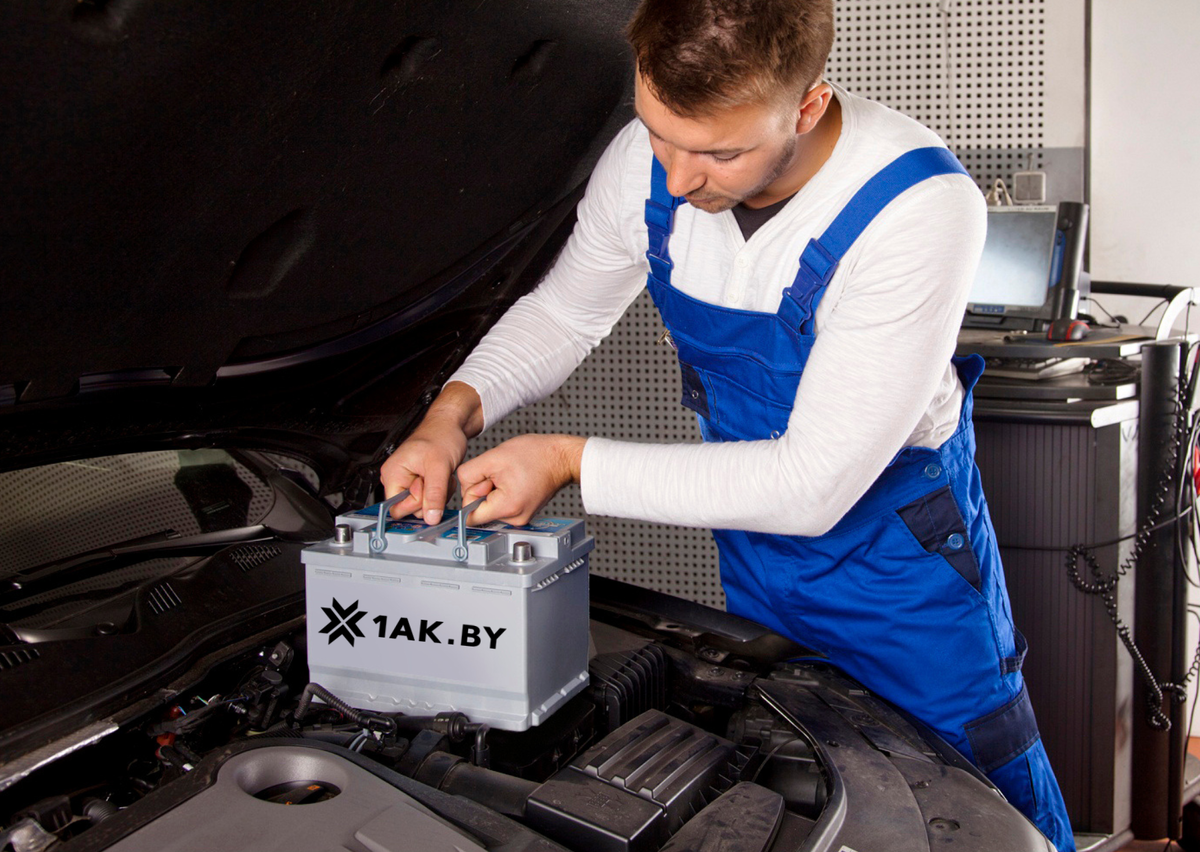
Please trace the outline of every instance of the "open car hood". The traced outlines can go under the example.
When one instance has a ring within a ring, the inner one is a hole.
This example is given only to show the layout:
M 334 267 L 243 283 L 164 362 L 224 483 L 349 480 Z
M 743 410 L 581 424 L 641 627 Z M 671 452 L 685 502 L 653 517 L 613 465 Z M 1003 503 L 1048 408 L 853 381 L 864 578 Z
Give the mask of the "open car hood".
M 7 202 L 0 210 L 0 262 L 6 330 L 0 348 L 0 462 L 7 467 L 149 446 L 243 446 L 305 453 L 336 488 L 357 474 L 369 481 L 386 447 L 408 428 L 487 327 L 540 277 L 570 230 L 574 201 L 602 148 L 627 118 L 631 68 L 621 31 L 634 3 L 555 0 L 513 3 L 193 4 L 128 0 L 7 3 L 0 12 L 0 74 L 6 82 L 0 137 L 0 176 Z

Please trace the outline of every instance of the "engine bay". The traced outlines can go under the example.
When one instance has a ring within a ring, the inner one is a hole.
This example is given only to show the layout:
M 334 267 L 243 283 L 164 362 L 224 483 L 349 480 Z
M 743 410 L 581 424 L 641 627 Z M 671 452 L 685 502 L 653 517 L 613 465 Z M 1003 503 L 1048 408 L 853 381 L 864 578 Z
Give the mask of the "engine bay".
M 0 811 L 11 815 L 0 837 L 15 852 L 154 849 L 361 850 L 763 850 L 842 848 L 928 849 L 941 838 L 962 839 L 966 849 L 1040 848 L 1037 836 L 961 758 L 862 688 L 819 660 L 780 662 L 798 650 L 772 634 L 737 637 L 671 618 L 701 607 L 594 577 L 590 684 L 542 724 L 524 732 L 497 731 L 455 712 L 425 717 L 357 710 L 307 679 L 305 630 L 297 623 L 274 639 L 228 654 L 188 688 L 161 698 L 105 736 L 3 781 Z M 658 597 L 676 612 L 654 612 Z M 708 619 L 734 618 L 707 610 Z
M 826 785 L 811 749 L 796 734 L 778 730 L 779 745 L 761 742 L 763 720 L 734 712 L 753 680 L 748 670 L 715 665 L 693 673 L 692 707 L 671 707 L 671 654 L 682 653 L 617 627 L 596 623 L 591 686 L 537 728 L 520 733 L 492 730 L 456 712 L 420 717 L 355 710 L 305 678 L 303 630 L 221 664 L 194 688 L 99 742 L 54 762 L 2 794 L 14 817 L 5 840 L 19 850 L 46 848 L 35 839 L 62 841 L 63 848 L 331 848 L 408 849 L 492 848 L 493 836 L 471 834 L 493 821 L 525 820 L 529 841 L 515 848 L 605 848 L 658 849 L 705 807 L 770 764 L 793 763 L 785 796 L 752 785 L 770 816 L 772 837 L 786 814 L 794 832 L 810 828 L 825 802 Z M 489 814 L 458 814 L 462 804 L 452 797 L 470 798 Z M 732 724 L 740 730 L 739 743 L 722 736 Z M 539 835 L 561 839 L 562 847 L 549 846 Z M 263 808 L 263 802 L 295 808 Z
M 393 529 L 396 539 L 372 559 L 353 559 L 349 539 L 340 551 L 328 510 L 299 477 L 261 454 L 179 451 L 52 466 L 36 477 L 91 477 L 95 499 L 73 509 L 105 520 L 63 524 L 49 513 L 34 511 L 10 538 L 25 545 L 0 592 L 0 851 L 73 852 L 108 850 L 499 850 L 780 852 L 801 849 L 923 851 L 949 843 L 966 850 L 1046 850 L 1047 842 L 960 753 L 807 648 L 738 616 L 581 570 L 591 539 L 572 523 L 514 530 Z M 118 511 L 111 506 L 122 482 L 135 482 L 126 502 L 151 511 Z M 30 474 L 16 472 L 3 481 L 15 495 L 30 494 Z M 372 518 L 343 514 L 363 548 Z M 400 704 L 402 678 L 420 686 L 412 703 Z M 450 602 L 408 607 L 425 589 Z M 404 607 L 392 600 L 392 588 L 414 589 Z M 437 706 L 451 685 L 456 698 Z

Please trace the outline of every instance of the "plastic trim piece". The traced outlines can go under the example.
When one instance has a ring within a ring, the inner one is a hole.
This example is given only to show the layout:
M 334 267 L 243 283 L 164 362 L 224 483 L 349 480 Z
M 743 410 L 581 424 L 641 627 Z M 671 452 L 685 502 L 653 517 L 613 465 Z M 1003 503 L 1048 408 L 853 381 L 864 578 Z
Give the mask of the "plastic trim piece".
M 92 724 L 41 748 L 14 759 L 4 764 L 4 774 L 0 779 L 0 792 L 8 788 L 27 777 L 38 769 L 68 755 L 97 742 L 118 730 L 118 725 L 110 718 Z

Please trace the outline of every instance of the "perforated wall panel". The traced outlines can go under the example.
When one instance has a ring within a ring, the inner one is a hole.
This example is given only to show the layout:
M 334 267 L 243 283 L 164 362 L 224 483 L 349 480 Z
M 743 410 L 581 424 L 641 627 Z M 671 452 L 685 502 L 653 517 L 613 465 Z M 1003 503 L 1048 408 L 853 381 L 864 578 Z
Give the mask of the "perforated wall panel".
M 922 122 L 943 136 L 983 188 L 1028 166 L 1041 167 L 1044 157 L 1047 45 L 1082 34 L 1083 6 L 1078 2 L 1078 22 L 1047 33 L 1047 0 L 939 0 L 935 2 L 881 2 L 877 0 L 839 0 L 836 5 L 837 35 L 827 77 L 855 93 L 878 100 Z M 518 412 L 472 443 L 472 453 L 526 431 L 565 432 L 642 441 L 699 441 L 693 416 L 679 405 L 678 365 L 670 347 L 655 345 L 662 328 L 648 295 L 641 295 L 607 341 L 592 354 L 564 387 L 540 404 Z M 599 542 L 592 566 L 596 572 L 722 607 L 715 545 L 706 531 L 595 517 L 587 519 Z M 552 502 L 550 512 L 583 516 L 577 488 Z M 1057 186 L 1081 187 L 1081 178 L 1057 181 Z M 1068 158 L 1072 167 L 1082 172 L 1082 155 Z M 1066 117 L 1082 124 L 1082 93 L 1077 116 Z M 1060 197 L 1079 198 L 1072 188 Z
M 983 188 L 999 177 L 1010 183 L 1013 172 L 1042 165 L 1046 71 L 1046 0 L 941 0 L 937 2 L 879 2 L 875 0 L 845 0 L 837 4 L 837 39 L 827 67 L 828 77 L 854 93 L 882 102 L 912 117 L 941 135 Z
M 529 432 L 585 434 L 632 441 L 684 442 L 701 440 L 694 417 L 679 405 L 680 385 L 677 360 L 670 346 L 658 342 L 664 329 L 647 292 L 637 298 L 610 336 L 591 354 L 561 388 L 543 402 L 514 413 L 471 442 L 470 456 L 509 438 Z M 717 550 L 707 530 L 659 525 L 598 516 L 585 516 L 577 486 L 564 490 L 547 507 L 548 514 L 587 518 L 588 527 L 598 541 L 591 560 L 591 571 L 720 607 L 725 604 L 717 573 Z

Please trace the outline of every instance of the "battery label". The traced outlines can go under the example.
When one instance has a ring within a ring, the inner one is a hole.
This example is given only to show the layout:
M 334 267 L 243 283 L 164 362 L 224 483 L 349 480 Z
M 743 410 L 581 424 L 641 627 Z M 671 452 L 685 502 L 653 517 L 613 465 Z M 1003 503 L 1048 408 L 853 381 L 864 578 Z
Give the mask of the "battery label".
M 401 520 L 399 521 L 389 521 L 386 525 L 386 531 L 404 534 L 416 533 L 428 527 L 424 523 L 413 520 Z
M 328 644 L 332 645 L 337 639 L 344 639 L 351 647 L 355 647 L 355 639 L 367 639 L 364 629 L 371 630 L 369 626 L 359 626 L 364 619 L 369 619 L 368 624 L 376 626 L 378 639 L 401 640 L 425 643 L 455 645 L 462 647 L 482 647 L 495 651 L 500 640 L 508 628 L 474 624 L 448 625 L 443 621 L 382 614 L 370 618 L 370 612 L 360 608 L 358 600 L 343 606 L 335 597 L 331 597 L 331 606 L 320 608 L 328 620 L 319 633 L 328 636 Z
M 472 683 L 484 688 L 509 690 L 515 676 L 525 673 L 523 649 L 525 638 L 519 600 L 489 596 L 464 596 L 457 590 L 402 582 L 393 586 L 314 575 L 307 578 L 308 618 L 310 626 L 310 664 L 352 672 L 390 673 L 389 677 L 421 678 L 445 682 Z
M 476 542 L 486 540 L 497 534 L 493 531 L 483 530 L 477 530 L 469 528 L 464 537 L 467 542 Z M 451 529 L 442 533 L 440 538 L 445 539 L 457 539 L 458 535 L 457 530 Z
M 569 519 L 547 518 L 535 518 L 528 525 L 516 526 L 500 521 L 491 522 L 479 528 L 498 531 L 537 532 L 555 532 L 568 527 L 577 522 Z

